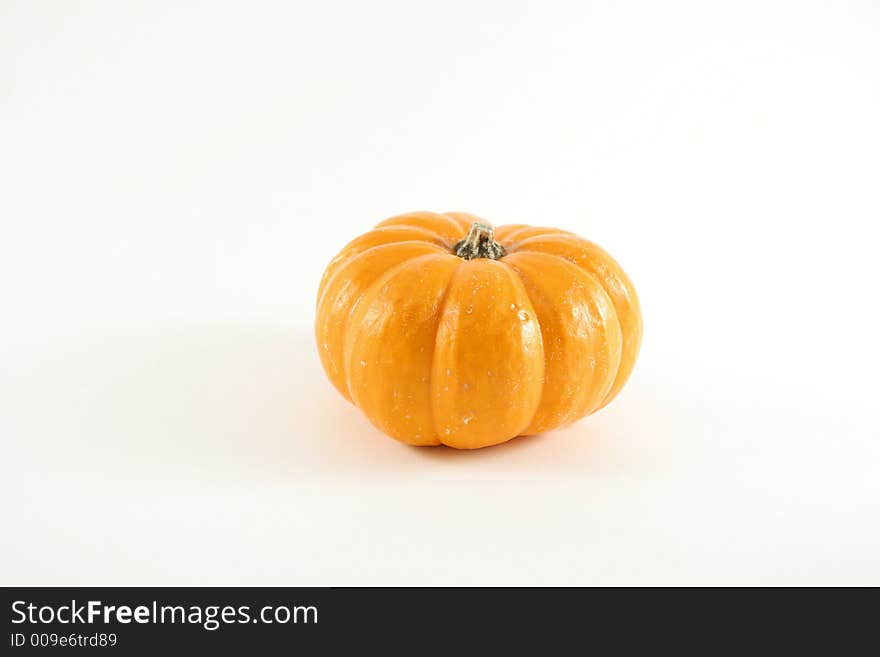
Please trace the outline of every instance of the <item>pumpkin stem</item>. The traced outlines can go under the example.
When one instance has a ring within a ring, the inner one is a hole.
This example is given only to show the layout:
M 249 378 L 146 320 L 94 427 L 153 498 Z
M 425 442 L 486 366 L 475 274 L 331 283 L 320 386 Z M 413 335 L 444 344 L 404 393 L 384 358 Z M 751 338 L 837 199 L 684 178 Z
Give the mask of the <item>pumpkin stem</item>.
M 490 225 L 476 222 L 471 225 L 468 235 L 456 244 L 454 250 L 456 255 L 466 260 L 477 258 L 486 258 L 497 260 L 505 256 L 507 252 L 503 246 L 494 240 L 494 228 Z

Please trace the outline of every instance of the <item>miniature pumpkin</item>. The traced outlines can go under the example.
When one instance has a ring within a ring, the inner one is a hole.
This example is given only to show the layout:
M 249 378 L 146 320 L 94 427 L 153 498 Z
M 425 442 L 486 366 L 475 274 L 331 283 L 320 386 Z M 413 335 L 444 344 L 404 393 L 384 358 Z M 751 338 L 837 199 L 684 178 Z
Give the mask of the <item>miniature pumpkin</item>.
M 477 217 L 462 213 L 416 212 L 389 218 L 348 244 L 329 264 L 320 285 L 316 319 L 316 340 L 324 368 L 335 387 L 363 411 L 375 426 L 397 440 L 414 445 L 447 445 L 457 448 L 478 448 L 567 425 L 605 406 L 617 395 L 633 369 L 642 334 L 641 310 L 633 285 L 618 264 L 597 245 L 564 230 L 509 224 L 495 229 Z

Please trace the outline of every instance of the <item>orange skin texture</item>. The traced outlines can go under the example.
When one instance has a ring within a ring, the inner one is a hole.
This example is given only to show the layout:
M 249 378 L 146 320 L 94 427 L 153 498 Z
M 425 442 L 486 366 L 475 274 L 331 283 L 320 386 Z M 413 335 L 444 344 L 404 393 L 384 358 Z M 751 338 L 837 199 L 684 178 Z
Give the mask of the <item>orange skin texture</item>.
M 464 213 L 415 212 L 392 217 L 348 244 L 329 264 L 319 287 L 315 331 L 319 354 L 328 377 L 341 394 L 358 406 L 376 427 L 397 440 L 414 445 L 445 445 L 462 449 L 480 448 L 565 426 L 602 408 L 618 394 L 634 368 L 642 336 L 642 319 L 638 298 L 630 279 L 607 253 L 588 240 L 558 229 L 518 225 L 498 226 L 493 237 L 508 252 L 497 261 L 483 256 L 468 260 L 454 254 L 455 246 L 480 218 Z

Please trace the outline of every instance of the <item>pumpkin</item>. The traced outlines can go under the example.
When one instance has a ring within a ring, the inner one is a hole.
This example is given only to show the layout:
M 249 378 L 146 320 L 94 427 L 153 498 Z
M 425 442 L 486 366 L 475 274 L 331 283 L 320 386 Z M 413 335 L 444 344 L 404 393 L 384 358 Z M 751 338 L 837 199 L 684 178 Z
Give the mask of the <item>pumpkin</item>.
M 516 436 L 536 434 L 571 423 L 607 405 L 620 391 L 633 369 L 643 331 L 639 304 L 633 285 L 618 264 L 595 244 L 564 230 L 520 225 L 492 226 L 478 217 L 463 213 L 414 212 L 389 218 L 345 246 L 327 267 L 319 288 L 315 331 L 320 358 L 328 377 L 341 394 L 360 408 L 374 425 L 394 439 L 414 445 L 444 445 L 468 449 L 500 444 Z

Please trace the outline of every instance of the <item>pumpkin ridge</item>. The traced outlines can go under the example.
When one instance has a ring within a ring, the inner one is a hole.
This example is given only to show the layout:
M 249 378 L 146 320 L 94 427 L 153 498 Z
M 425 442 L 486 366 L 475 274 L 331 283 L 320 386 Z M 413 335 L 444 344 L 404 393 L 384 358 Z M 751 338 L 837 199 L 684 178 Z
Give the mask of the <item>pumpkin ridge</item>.
M 392 251 L 408 244 L 424 247 L 425 251 L 418 253 L 415 257 L 445 253 L 442 247 L 415 240 L 410 241 L 381 244 L 356 254 L 327 281 L 324 288 L 319 295 L 319 301 L 316 317 L 315 327 L 319 348 L 323 345 L 325 350 L 320 352 L 323 365 L 334 384 L 347 399 L 351 400 L 347 379 L 345 346 L 349 329 L 349 319 L 366 291 L 387 272 L 388 268 L 384 269 L 371 281 L 364 281 L 362 292 L 351 301 L 346 314 L 340 317 L 335 317 L 333 305 L 337 301 L 339 293 L 346 288 L 339 288 L 336 292 L 336 297 L 332 299 L 327 296 L 336 286 L 337 278 L 343 274 L 347 277 L 351 274 L 350 268 L 358 259 L 383 250 Z M 337 325 L 336 336 L 332 343 L 342 349 L 340 354 L 337 349 L 329 349 L 327 345 L 328 321 L 334 319 Z M 396 264 L 404 263 L 414 258 L 412 254 L 404 254 Z M 339 379 L 338 384 L 331 374 L 337 374 Z
M 521 436 L 531 427 L 541 408 L 545 393 L 546 385 L 547 359 L 547 350 L 544 346 L 544 338 L 542 326 L 528 287 L 515 267 L 507 262 L 499 261 L 509 273 L 513 277 L 520 283 L 525 291 L 525 295 L 531 305 L 535 323 L 540 337 L 543 351 L 543 357 L 542 359 L 543 369 L 541 377 L 541 388 L 537 403 L 533 412 L 528 421 L 515 437 Z
M 452 219 L 459 224 L 462 230 L 466 233 L 470 226 L 475 221 L 479 221 L 479 218 L 468 213 L 453 211 L 442 212 L 443 215 Z
M 332 282 L 349 266 L 358 259 L 377 250 L 402 244 L 412 243 L 425 244 L 436 248 L 438 252 L 444 253 L 448 253 L 447 249 L 440 245 L 426 240 L 406 240 L 396 241 L 379 244 L 356 252 L 345 258 L 340 261 L 339 266 L 320 286 L 317 307 L 324 301 L 324 297 Z
M 607 396 L 596 410 L 601 409 L 615 398 L 631 375 L 639 352 L 642 338 L 643 326 L 639 299 L 632 282 L 618 262 L 605 250 L 593 242 L 577 235 L 560 233 L 554 234 L 536 235 L 525 239 L 517 246 L 522 249 L 517 252 L 540 253 L 556 256 L 573 264 L 594 277 L 606 292 L 613 302 L 623 336 L 623 350 L 622 359 L 617 378 Z M 543 249 L 533 249 L 528 247 L 538 245 L 542 242 L 551 245 L 569 246 L 573 243 L 592 252 L 588 260 L 594 266 L 595 272 L 573 258 L 564 254 Z M 615 282 L 613 287 L 608 280 Z
M 545 346 L 544 353 L 544 378 L 542 382 L 540 394 L 535 410 L 522 432 L 528 431 L 529 428 L 533 426 L 535 419 L 538 415 L 544 402 L 547 383 L 546 378 L 548 351 Z M 530 293 L 529 287 L 523 279 L 517 267 L 509 262 L 504 262 L 504 264 L 521 282 L 526 291 L 526 295 L 532 305 L 534 310 L 535 304 Z M 542 344 L 544 340 L 543 329 L 541 325 L 537 310 L 535 310 L 535 321 L 541 334 Z M 509 255 L 514 255 L 509 249 Z
M 539 271 L 549 263 L 555 263 L 560 272 L 569 272 L 575 285 L 579 276 L 591 280 L 595 288 L 592 293 L 586 291 L 581 301 L 589 306 L 605 306 L 606 315 L 600 315 L 601 323 L 607 325 L 612 322 L 616 328 L 610 331 L 620 336 L 616 356 L 608 346 L 608 330 L 603 330 L 602 342 L 591 343 L 590 358 L 602 355 L 610 356 L 607 367 L 598 379 L 590 380 L 591 386 L 598 386 L 602 396 L 588 395 L 575 405 L 569 402 L 569 406 L 561 416 L 557 408 L 554 421 L 550 416 L 542 418 L 541 428 L 535 431 L 535 421 L 542 414 L 546 415 L 550 410 L 544 404 L 558 404 L 559 400 L 547 399 L 548 382 L 545 378 L 542 394 L 536 413 L 526 430 L 527 436 L 568 425 L 592 414 L 601 407 L 615 381 L 619 370 L 622 347 L 622 329 L 612 301 L 599 280 L 589 272 L 569 261 L 554 254 L 522 251 L 512 255 L 507 264 L 523 281 L 526 291 L 536 310 L 538 322 L 541 326 L 541 315 L 538 311 L 539 307 L 552 314 L 560 299 L 554 298 L 552 291 L 554 286 L 545 286 Z M 547 348 L 545 339 L 545 374 L 553 369 L 548 363 L 553 351 Z M 563 325 L 555 328 L 568 334 L 565 316 L 561 315 L 559 322 Z M 533 298 L 533 292 L 543 297 L 538 304 Z M 605 297 L 601 301 L 595 298 L 596 292 Z M 550 331 L 555 322 L 551 321 L 545 329 Z M 547 338 L 544 334 L 545 328 L 542 324 L 542 338 Z M 573 347 L 567 346 L 565 352 Z
M 549 227 L 541 227 L 526 225 L 512 231 L 504 237 L 508 251 L 513 252 L 518 251 L 522 242 L 534 238 L 539 237 L 543 238 L 552 235 L 573 235 L 572 233 L 560 229 Z M 529 231 L 541 231 L 524 237 L 520 235 Z
M 382 231 L 388 229 L 407 229 L 423 231 L 431 236 L 432 240 L 425 240 L 440 245 L 445 246 L 448 244 L 448 240 L 440 233 L 434 230 L 422 226 L 404 223 L 396 223 L 396 224 L 376 226 L 371 231 Z
M 443 238 L 432 231 L 420 226 L 401 226 L 385 226 L 373 229 L 364 234 L 365 235 L 372 233 L 389 233 L 395 230 L 405 230 L 423 234 L 423 239 L 415 238 L 408 240 L 398 240 L 386 243 L 394 243 L 397 241 L 424 241 L 441 247 L 445 246 L 445 241 Z
M 607 290 L 603 281 L 598 277 L 589 272 L 585 272 L 595 280 L 599 286 L 605 293 L 610 303 L 610 310 L 613 317 L 613 321 L 617 323 L 621 337 L 620 354 L 617 366 L 611 378 L 611 385 L 603 398 L 595 408 L 590 411 L 590 415 L 600 410 L 612 400 L 619 390 L 615 390 L 623 365 L 623 358 L 627 344 L 627 333 L 618 313 L 612 296 Z
M 329 280 L 341 269 L 347 265 L 349 260 L 370 249 L 379 246 L 408 241 L 422 241 L 443 248 L 447 245 L 442 238 L 423 228 L 407 226 L 390 226 L 379 228 L 375 228 L 359 236 L 348 243 L 337 253 L 326 267 L 319 286 L 319 301 L 321 291 Z M 360 244 L 378 233 L 388 235 L 394 231 L 412 232 L 416 234 L 420 233 L 424 236 L 423 240 L 413 236 L 401 239 L 393 239 L 364 247 Z
M 437 343 L 439 336 L 439 326 L 442 319 L 446 312 L 449 301 L 449 293 L 452 287 L 452 284 L 461 268 L 461 264 L 466 261 L 460 259 L 459 266 L 455 268 L 449 278 L 438 308 L 433 334 L 434 338 L 431 345 L 432 352 L 431 359 L 431 367 L 429 372 L 427 384 L 431 390 L 430 403 L 431 423 L 435 437 L 441 445 L 447 446 L 442 438 L 437 421 L 438 412 L 436 406 L 436 400 L 433 394 L 433 378 L 436 367 L 436 360 L 438 351 L 437 347 Z
M 452 282 L 455 278 L 461 266 L 462 260 L 460 260 L 458 267 L 454 268 L 448 279 L 438 306 L 438 311 L 435 319 L 433 331 L 434 338 L 431 342 L 431 366 L 429 370 L 427 385 L 430 391 L 433 391 L 433 377 L 436 364 L 437 347 L 437 343 L 439 332 L 439 326 L 446 311 L 449 300 L 449 293 L 452 286 Z M 441 437 L 437 422 L 437 411 L 433 392 L 431 392 L 429 405 L 431 418 L 431 425 L 433 429 L 435 438 L 439 445 L 447 446 Z
M 343 369 L 346 387 L 351 396 L 351 388 L 350 377 L 352 357 L 349 342 L 349 323 L 363 299 L 372 293 L 375 288 L 389 280 L 399 273 L 402 269 L 423 258 L 434 257 L 437 253 L 428 253 L 405 259 L 386 270 L 367 286 L 363 290 L 351 307 L 344 320 L 344 324 L 341 329 L 342 333 L 342 340 L 345 347 L 343 353 Z M 360 408 L 358 401 L 352 395 L 352 401 Z M 444 303 L 449 285 L 444 291 L 443 300 Z M 442 248 L 438 247 L 440 253 L 447 253 Z M 438 311 L 438 322 L 440 316 Z M 430 373 L 429 375 L 429 386 L 430 384 Z M 433 406 L 431 410 L 433 415 Z
M 507 244 L 509 243 L 508 235 L 514 234 L 527 226 L 524 224 L 502 224 L 495 227 L 496 238 L 500 242 Z
M 542 351 L 541 366 L 541 386 L 537 402 L 533 411 L 528 421 L 513 437 L 521 436 L 532 424 L 541 406 L 541 400 L 544 396 L 547 352 L 544 346 L 543 330 L 541 326 L 538 314 L 525 283 L 513 266 L 502 261 L 503 259 L 497 261 L 514 281 L 522 287 L 526 298 L 531 308 L 532 317 L 536 327 Z
M 419 228 L 433 233 L 445 246 L 450 247 L 455 243 L 461 230 L 459 222 L 454 218 L 444 214 L 422 211 L 418 211 L 394 216 L 379 223 L 374 228 L 398 227 Z M 442 221 L 442 226 L 426 226 L 423 222 L 437 222 Z
M 513 270 L 502 261 L 485 258 L 463 260 L 451 279 L 440 317 L 432 368 L 432 378 L 435 430 L 442 443 L 460 449 L 474 449 L 505 442 L 521 434 L 528 426 L 539 404 L 544 372 L 543 340 L 536 314 L 522 282 Z M 483 290 L 482 297 L 490 306 L 490 312 L 483 316 L 488 323 L 474 325 L 470 310 L 473 298 L 469 292 Z M 460 405 L 462 392 L 469 389 L 465 384 L 460 392 L 453 384 L 469 383 L 474 399 L 467 399 L 469 408 Z M 504 391 L 520 391 L 519 400 L 512 404 L 497 395 Z M 465 365 L 475 378 L 461 379 L 458 375 L 458 365 Z M 469 430 L 462 427 L 476 420 L 485 424 L 487 415 L 493 419 L 478 430 L 472 425 Z M 488 329 L 497 330 L 497 338 L 504 347 L 498 353 L 495 341 Z M 519 325 L 528 323 L 532 327 L 529 338 Z M 515 350 L 509 362 L 503 354 L 506 347 Z M 523 348 L 527 343 L 534 348 L 531 352 Z M 441 354 L 450 360 L 438 360 Z M 444 386 L 444 377 L 450 383 Z M 482 358 L 498 358 L 487 361 Z

